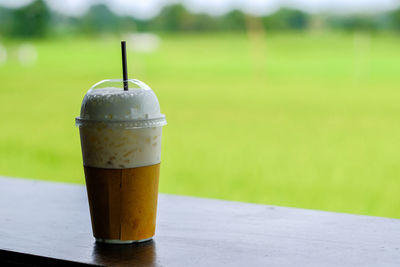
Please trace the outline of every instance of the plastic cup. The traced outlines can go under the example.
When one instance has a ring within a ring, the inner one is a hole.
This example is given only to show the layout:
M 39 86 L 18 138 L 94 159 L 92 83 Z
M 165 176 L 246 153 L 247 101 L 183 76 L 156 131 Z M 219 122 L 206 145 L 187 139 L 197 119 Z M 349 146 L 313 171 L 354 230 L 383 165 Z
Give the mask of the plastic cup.
M 136 80 L 128 80 L 129 90 L 124 92 L 122 80 L 104 80 L 94 85 L 86 94 L 82 102 L 80 116 L 76 118 L 76 124 L 79 128 L 85 177 L 91 217 L 93 234 L 98 242 L 121 244 L 146 241 L 152 239 L 155 233 L 157 206 L 159 173 L 161 158 L 161 142 L 162 128 L 166 123 L 165 116 L 161 114 L 158 99 L 152 90 L 143 82 Z

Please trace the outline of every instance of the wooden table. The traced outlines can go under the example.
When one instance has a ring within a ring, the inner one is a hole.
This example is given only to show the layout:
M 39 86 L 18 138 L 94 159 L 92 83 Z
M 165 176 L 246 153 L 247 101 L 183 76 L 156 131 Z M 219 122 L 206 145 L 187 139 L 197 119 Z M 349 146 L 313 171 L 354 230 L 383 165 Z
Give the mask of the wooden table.
M 18 179 L 0 178 L 0 266 L 67 266 L 80 264 L 114 266 L 311 266 L 400 266 L 400 220 L 280 207 L 160 194 L 157 232 L 154 241 L 139 245 L 100 245 L 95 243 L 91 231 L 89 212 L 85 188 L 79 185 L 46 182 Z

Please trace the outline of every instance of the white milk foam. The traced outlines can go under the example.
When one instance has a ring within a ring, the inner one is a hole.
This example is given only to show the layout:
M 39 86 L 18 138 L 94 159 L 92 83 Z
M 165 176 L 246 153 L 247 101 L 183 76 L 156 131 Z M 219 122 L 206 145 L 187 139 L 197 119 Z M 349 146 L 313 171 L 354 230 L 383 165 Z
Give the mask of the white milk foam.
M 158 118 L 162 116 L 157 98 L 153 91 L 149 89 L 132 89 L 125 91 L 119 88 L 106 88 L 102 89 L 89 90 L 82 103 L 80 118 L 85 120 L 99 122 L 91 125 L 80 126 L 80 131 L 83 161 L 84 165 L 92 167 L 117 169 L 126 168 L 132 168 L 152 165 L 160 163 L 161 145 L 161 127 L 137 128 L 133 129 L 121 127 L 114 127 L 108 122 L 123 121 L 129 121 Z
M 162 127 L 158 127 L 137 129 L 132 129 L 114 128 L 103 125 L 98 127 L 81 127 L 80 130 L 82 150 L 83 160 L 84 166 L 115 169 L 132 168 L 152 165 L 160 163 L 161 153 L 161 139 Z
M 157 118 L 161 116 L 159 103 L 156 96 L 152 90 L 138 89 L 137 88 L 125 91 L 119 88 L 106 88 L 100 89 L 91 90 L 86 94 L 82 104 L 80 117 L 83 119 L 87 119 L 100 121 L 109 120 L 113 121 L 118 120 L 132 120 Z

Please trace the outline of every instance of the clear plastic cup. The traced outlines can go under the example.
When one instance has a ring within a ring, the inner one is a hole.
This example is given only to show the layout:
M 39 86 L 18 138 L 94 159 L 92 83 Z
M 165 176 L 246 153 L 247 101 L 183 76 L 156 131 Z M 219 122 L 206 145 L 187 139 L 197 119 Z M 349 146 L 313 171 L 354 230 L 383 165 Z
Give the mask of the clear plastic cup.
M 111 243 L 129 243 L 145 241 L 151 239 L 154 235 L 155 231 L 159 173 L 161 158 L 161 144 L 162 126 L 166 125 L 165 115 L 161 114 L 158 99 L 150 87 L 138 80 L 128 80 L 129 90 L 123 91 L 123 81 L 119 79 L 102 81 L 94 85 L 87 93 L 82 102 L 80 117 L 76 117 L 76 124 L 79 128 L 80 132 L 83 162 L 92 223 L 93 234 L 97 241 Z

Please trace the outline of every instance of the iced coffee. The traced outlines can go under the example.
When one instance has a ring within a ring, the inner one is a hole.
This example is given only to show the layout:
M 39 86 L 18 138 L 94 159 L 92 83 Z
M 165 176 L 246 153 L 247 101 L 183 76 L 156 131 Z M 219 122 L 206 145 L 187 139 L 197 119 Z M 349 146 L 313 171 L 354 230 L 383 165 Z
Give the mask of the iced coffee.
M 88 91 L 83 99 L 80 116 L 75 120 L 80 132 L 83 162 L 92 223 L 93 234 L 97 241 L 112 243 L 129 243 L 150 240 L 155 234 L 158 187 L 161 157 L 161 144 L 162 126 L 166 124 L 165 116 L 161 114 L 158 99 L 152 90 L 145 84 L 137 80 L 129 80 L 129 90 L 124 91 L 122 87 L 122 80 L 107 80 L 97 84 Z

